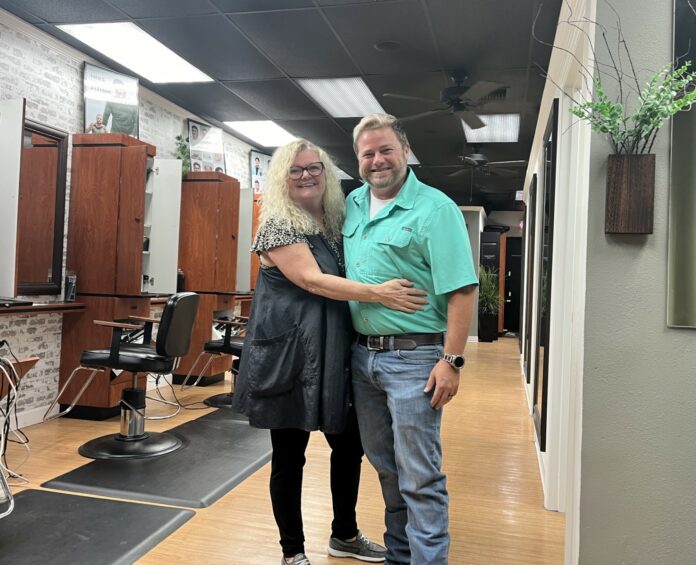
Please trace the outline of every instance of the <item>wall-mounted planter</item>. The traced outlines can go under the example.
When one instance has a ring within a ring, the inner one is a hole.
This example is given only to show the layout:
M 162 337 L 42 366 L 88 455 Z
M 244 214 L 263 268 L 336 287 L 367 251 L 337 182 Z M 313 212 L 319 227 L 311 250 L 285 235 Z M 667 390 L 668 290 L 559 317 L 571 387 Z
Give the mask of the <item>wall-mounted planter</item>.
M 626 234 L 651 234 L 653 230 L 653 222 L 655 175 L 655 155 L 650 153 L 645 155 L 610 155 L 608 159 L 607 184 L 605 219 L 605 233 Z

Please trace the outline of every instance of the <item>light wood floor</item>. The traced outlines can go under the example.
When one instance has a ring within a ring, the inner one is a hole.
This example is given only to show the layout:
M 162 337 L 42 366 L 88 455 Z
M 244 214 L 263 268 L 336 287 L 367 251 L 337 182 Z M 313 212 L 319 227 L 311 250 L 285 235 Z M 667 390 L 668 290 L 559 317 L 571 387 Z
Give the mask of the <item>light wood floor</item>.
M 563 564 L 564 515 L 544 510 L 541 486 L 535 452 L 533 430 L 520 377 L 516 339 L 501 339 L 494 343 L 468 344 L 467 361 L 458 396 L 445 410 L 443 429 L 444 468 L 447 474 L 450 497 L 451 564 L 501 565 L 506 564 Z M 206 564 L 278 564 L 281 558 L 268 493 L 269 464 L 209 508 L 195 510 L 197 515 L 138 562 L 149 565 L 169 563 Z M 76 451 L 80 444 L 91 438 L 117 431 L 118 421 L 91 422 L 63 419 L 26 428 L 31 444 L 31 457 L 20 470 L 30 481 L 29 488 L 40 488 L 40 484 L 86 462 Z M 321 434 L 313 434 L 308 449 L 303 504 L 307 553 L 313 565 L 339 565 L 359 562 L 330 558 L 326 555 L 331 509 L 328 481 L 329 450 Z M 376 474 L 365 461 L 358 511 L 359 527 L 371 538 L 380 541 L 383 529 L 383 505 Z M 227 385 L 216 385 L 178 393 L 179 398 L 188 402 L 227 390 Z M 168 429 L 208 411 L 183 411 L 175 420 L 147 423 L 152 431 Z M 11 446 L 8 454 L 11 467 L 24 456 L 16 446 Z M 164 411 L 151 403 L 148 408 L 150 416 Z

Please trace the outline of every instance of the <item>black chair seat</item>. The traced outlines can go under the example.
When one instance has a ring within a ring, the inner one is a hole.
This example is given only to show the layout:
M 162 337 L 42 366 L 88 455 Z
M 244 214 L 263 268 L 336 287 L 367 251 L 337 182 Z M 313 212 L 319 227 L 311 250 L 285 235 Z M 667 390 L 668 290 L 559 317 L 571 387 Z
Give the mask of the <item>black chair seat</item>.
M 109 368 L 135 372 L 169 373 L 173 370 L 175 358 L 157 354 L 154 348 L 148 345 L 126 344 L 120 347 L 118 358 L 112 359 L 110 349 L 92 350 L 84 351 L 79 359 L 82 366 L 96 368 Z
M 204 344 L 204 351 L 211 353 L 220 353 L 229 354 L 237 356 L 240 356 L 243 348 L 244 338 L 243 336 L 231 336 L 229 345 L 225 345 L 225 340 L 221 339 L 209 341 Z

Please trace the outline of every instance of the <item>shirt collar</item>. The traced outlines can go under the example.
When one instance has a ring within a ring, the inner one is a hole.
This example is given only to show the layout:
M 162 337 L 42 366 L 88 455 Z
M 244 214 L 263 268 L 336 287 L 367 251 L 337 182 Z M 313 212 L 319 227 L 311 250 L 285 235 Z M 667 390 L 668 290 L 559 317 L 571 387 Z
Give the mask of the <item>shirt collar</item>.
M 409 166 L 405 181 L 398 193 L 393 204 L 404 209 L 409 209 L 413 208 L 418 187 L 418 180 Z M 355 203 L 361 208 L 365 205 L 369 205 L 370 191 L 368 183 L 365 183 L 361 188 L 356 191 L 357 193 L 354 199 Z

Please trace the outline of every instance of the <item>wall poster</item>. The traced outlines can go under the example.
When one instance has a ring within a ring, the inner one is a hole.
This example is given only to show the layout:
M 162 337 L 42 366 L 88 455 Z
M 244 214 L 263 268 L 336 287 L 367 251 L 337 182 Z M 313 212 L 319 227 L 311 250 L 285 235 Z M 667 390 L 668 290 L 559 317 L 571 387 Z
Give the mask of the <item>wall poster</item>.
M 202 171 L 210 171 L 226 173 L 224 157 L 222 129 L 214 127 L 188 119 L 188 137 L 190 149 L 191 171 L 195 172 Z
M 266 177 L 270 162 L 271 156 L 252 150 L 250 153 L 250 173 L 251 183 L 255 196 L 264 193 Z
M 116 133 L 123 133 L 137 138 L 139 134 L 139 83 L 138 79 L 89 64 L 85 62 L 83 79 L 84 83 L 85 132 L 93 134 Z

